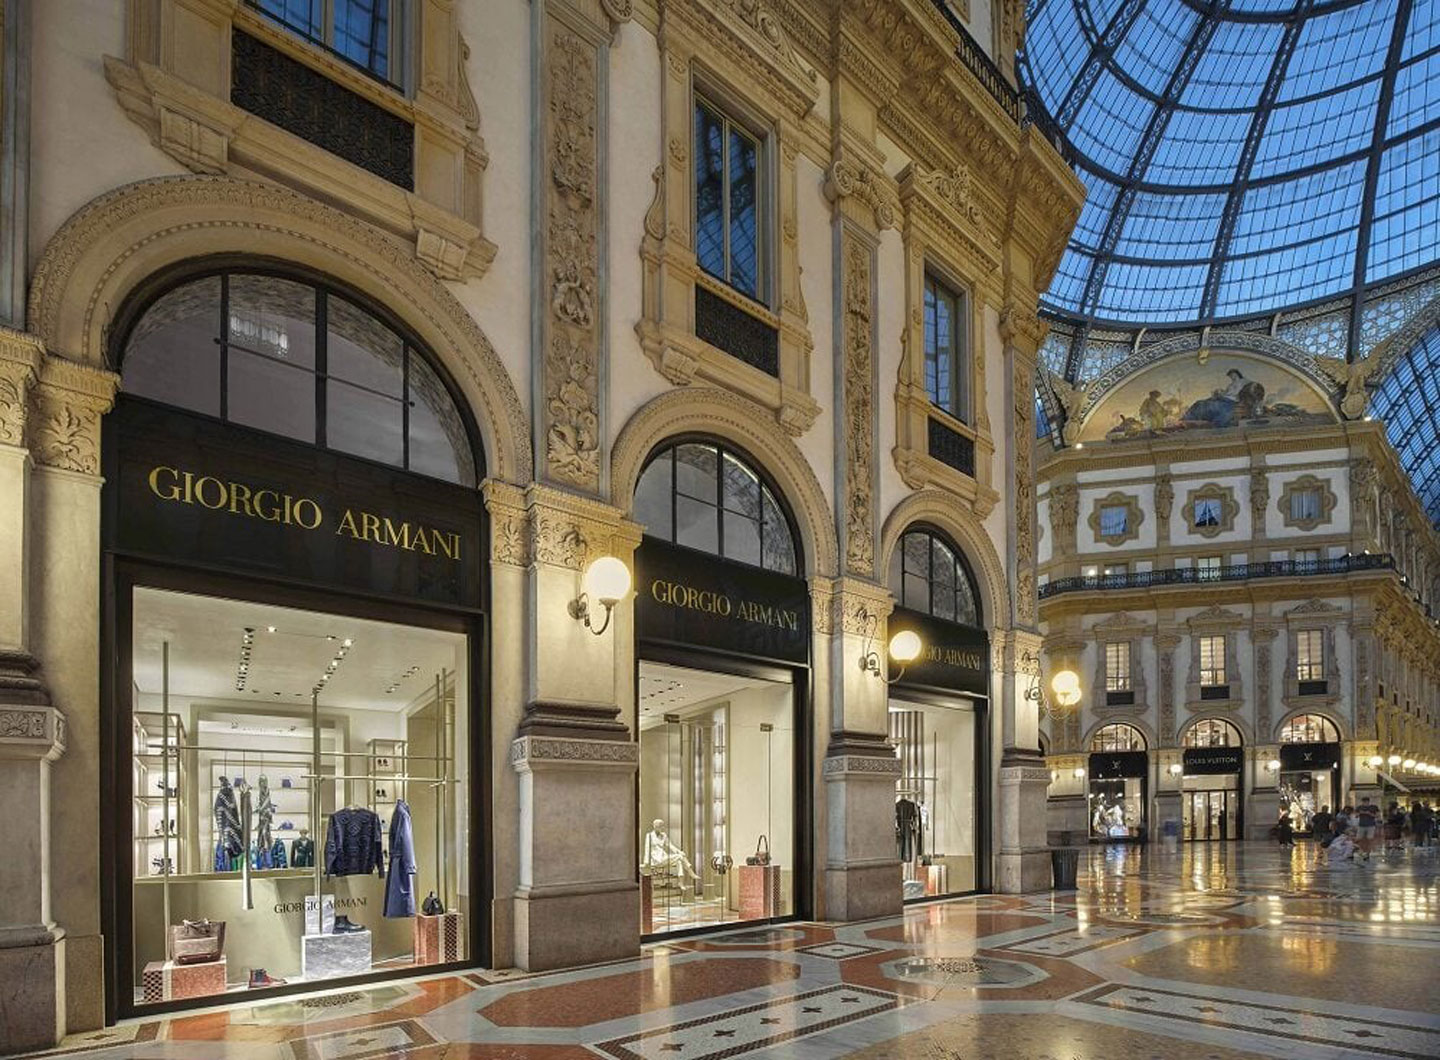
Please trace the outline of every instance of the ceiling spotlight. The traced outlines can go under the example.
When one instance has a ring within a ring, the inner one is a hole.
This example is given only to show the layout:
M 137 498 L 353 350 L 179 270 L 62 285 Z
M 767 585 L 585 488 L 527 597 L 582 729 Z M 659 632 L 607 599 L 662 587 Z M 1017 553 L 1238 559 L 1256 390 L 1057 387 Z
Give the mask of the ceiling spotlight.
M 353 644 L 353 638 L 345 638 L 342 642 L 343 647 L 348 648 Z
M 277 627 L 273 625 L 269 625 L 267 628 L 267 632 L 272 633 L 277 633 Z

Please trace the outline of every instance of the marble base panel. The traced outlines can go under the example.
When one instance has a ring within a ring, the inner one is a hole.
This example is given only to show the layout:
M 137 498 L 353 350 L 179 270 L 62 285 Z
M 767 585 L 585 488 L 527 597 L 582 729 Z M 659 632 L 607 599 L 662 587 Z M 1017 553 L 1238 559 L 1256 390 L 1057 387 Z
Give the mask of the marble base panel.
M 67 931 L 64 942 L 65 948 L 64 968 L 66 1032 L 70 1034 L 99 1030 L 105 1026 L 104 989 L 104 937 L 98 934 L 76 935 Z
M 306 935 L 302 937 L 301 970 L 306 980 L 366 974 L 372 970 L 372 932 L 366 930 L 358 932 Z
M 774 864 L 761 866 L 742 865 L 735 868 L 738 878 L 740 920 L 767 919 L 782 915 L 784 911 L 781 890 L 781 867 Z
M 543 971 L 635 956 L 640 949 L 640 925 L 638 884 L 631 884 L 597 892 L 542 895 L 518 893 L 515 902 L 515 966 L 527 971 Z
M 143 1003 L 152 1004 L 168 1001 L 223 994 L 227 987 L 227 962 L 223 955 L 219 960 L 189 964 L 182 964 L 172 961 L 148 962 L 142 974 Z
M 825 919 L 835 921 L 855 921 L 901 914 L 903 906 L 903 884 L 901 863 L 897 860 L 867 865 L 825 869 Z
M 1047 848 L 1033 851 L 1017 852 L 1001 852 L 997 858 L 996 889 L 998 893 L 1030 893 L 1048 890 L 1052 887 L 1052 871 L 1050 853 Z
M 5 985 L 0 991 L 0 1054 L 44 1049 L 55 1046 L 66 1033 L 65 1019 L 66 1003 L 64 975 L 66 940 L 62 939 L 44 944 L 0 949 L 0 982 Z

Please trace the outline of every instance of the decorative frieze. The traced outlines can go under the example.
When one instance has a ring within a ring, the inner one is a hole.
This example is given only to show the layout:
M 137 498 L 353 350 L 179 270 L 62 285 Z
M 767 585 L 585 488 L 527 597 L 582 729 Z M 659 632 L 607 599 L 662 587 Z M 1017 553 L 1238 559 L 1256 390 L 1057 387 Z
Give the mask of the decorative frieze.
M 1279 631 L 1271 626 L 1256 626 L 1250 631 L 1255 653 L 1255 731 L 1258 739 L 1269 740 L 1272 722 L 1272 644 Z
M 847 227 L 842 237 L 842 272 L 843 322 L 841 332 L 843 375 L 843 416 L 838 424 L 844 444 L 844 549 L 846 570 L 865 577 L 875 577 L 875 534 L 873 501 L 875 494 L 874 441 L 875 425 L 874 384 L 874 307 L 874 248 Z
M 1036 502 L 1034 488 L 1034 448 L 1028 441 L 1034 437 L 1032 396 L 1034 391 L 1033 369 L 1024 358 L 1016 358 L 1014 373 L 1014 484 L 1015 572 L 1014 587 L 1016 624 L 1031 627 L 1036 624 L 1038 600 L 1036 573 Z
M 1175 683 L 1175 653 L 1182 639 L 1179 635 L 1172 633 L 1162 633 L 1153 638 L 1158 657 L 1159 687 L 1159 738 L 1162 744 L 1172 744 L 1176 736 Z

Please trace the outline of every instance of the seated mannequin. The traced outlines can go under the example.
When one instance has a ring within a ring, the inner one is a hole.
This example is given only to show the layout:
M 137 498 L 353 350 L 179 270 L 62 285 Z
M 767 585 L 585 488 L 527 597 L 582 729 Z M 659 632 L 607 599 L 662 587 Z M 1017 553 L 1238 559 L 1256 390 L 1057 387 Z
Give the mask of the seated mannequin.
M 666 875 L 684 878 L 699 879 L 689 860 L 682 851 L 669 840 L 664 821 L 657 819 L 652 822 L 652 829 L 645 837 L 642 844 L 640 870 L 647 875 Z

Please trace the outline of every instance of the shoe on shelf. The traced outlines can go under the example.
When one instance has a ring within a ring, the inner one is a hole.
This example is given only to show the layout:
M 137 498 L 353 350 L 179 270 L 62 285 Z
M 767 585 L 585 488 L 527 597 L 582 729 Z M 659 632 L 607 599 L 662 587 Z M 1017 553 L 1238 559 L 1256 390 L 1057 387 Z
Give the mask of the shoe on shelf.
M 335 934 L 356 933 L 368 930 L 362 925 L 357 924 L 353 922 L 345 915 L 337 915 L 331 932 Z
M 264 968 L 256 968 L 251 970 L 247 988 L 262 988 L 287 984 L 285 979 L 270 976 Z

